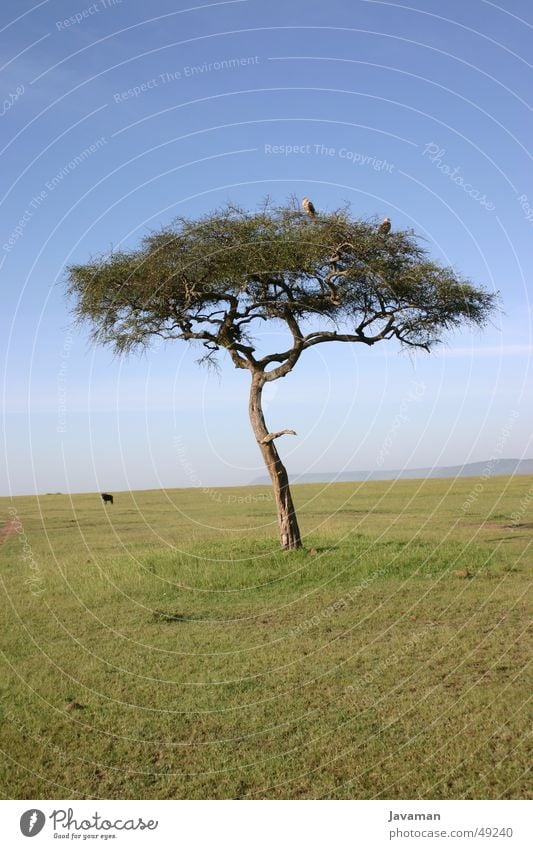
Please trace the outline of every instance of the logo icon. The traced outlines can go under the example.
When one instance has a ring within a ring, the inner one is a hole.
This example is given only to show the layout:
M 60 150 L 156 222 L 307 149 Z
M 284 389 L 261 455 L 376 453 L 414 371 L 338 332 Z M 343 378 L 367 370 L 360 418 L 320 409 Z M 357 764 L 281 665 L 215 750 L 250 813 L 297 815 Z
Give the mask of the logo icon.
M 23 813 L 20 819 L 20 828 L 23 835 L 27 837 L 33 837 L 40 833 L 45 824 L 46 818 L 44 813 L 38 809 L 29 809 Z

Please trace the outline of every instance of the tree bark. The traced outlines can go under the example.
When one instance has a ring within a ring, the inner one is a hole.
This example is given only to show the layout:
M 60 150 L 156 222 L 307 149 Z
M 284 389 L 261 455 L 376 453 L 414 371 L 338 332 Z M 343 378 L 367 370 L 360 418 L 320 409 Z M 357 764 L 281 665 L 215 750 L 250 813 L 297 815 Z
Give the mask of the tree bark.
M 281 547 L 286 550 L 293 550 L 302 547 L 300 532 L 290 490 L 287 472 L 280 458 L 274 443 L 274 438 L 265 439 L 271 435 L 267 429 L 262 409 L 262 392 L 265 382 L 265 378 L 261 372 L 254 372 L 252 378 L 249 402 L 249 417 L 255 436 L 271 478 L 277 508 Z

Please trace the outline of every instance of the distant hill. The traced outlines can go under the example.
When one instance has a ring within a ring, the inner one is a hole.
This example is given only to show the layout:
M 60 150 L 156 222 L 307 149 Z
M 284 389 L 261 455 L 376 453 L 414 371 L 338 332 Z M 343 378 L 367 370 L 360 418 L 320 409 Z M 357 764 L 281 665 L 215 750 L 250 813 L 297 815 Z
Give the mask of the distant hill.
M 313 472 L 300 475 L 292 474 L 291 479 L 293 483 L 345 482 L 351 481 L 441 478 L 496 476 L 525 475 L 533 475 L 533 459 L 495 459 L 465 464 L 461 466 L 445 466 L 429 468 L 402 469 L 390 470 L 327 472 Z M 261 485 L 269 483 L 269 478 L 265 475 L 252 480 L 250 485 Z

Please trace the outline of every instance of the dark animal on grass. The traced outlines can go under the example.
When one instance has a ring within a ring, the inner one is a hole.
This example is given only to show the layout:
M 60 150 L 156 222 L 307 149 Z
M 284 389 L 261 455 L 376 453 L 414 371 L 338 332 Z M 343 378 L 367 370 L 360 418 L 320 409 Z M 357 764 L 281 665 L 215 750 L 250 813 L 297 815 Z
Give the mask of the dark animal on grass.
M 104 503 L 111 502 L 109 503 L 113 504 L 113 495 L 106 493 L 101 493 L 101 497 Z

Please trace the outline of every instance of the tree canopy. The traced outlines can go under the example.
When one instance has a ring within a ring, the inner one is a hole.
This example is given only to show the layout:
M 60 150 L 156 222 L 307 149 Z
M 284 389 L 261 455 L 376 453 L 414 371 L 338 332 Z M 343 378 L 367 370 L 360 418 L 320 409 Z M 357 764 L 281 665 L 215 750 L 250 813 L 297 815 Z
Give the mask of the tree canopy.
M 496 295 L 476 286 L 449 268 L 432 261 L 411 232 L 393 231 L 386 235 L 380 234 L 374 220 L 353 220 L 346 208 L 310 219 L 293 204 L 279 208 L 268 204 L 252 214 L 232 205 L 198 220 L 178 218 L 172 226 L 146 236 L 136 250 L 120 251 L 68 269 L 70 294 L 75 295 L 77 316 L 90 322 L 95 341 L 111 344 L 120 354 L 148 345 L 154 336 L 200 342 L 205 347 L 205 358 L 211 360 L 222 347 L 228 350 L 236 367 L 262 371 L 268 381 L 289 373 L 304 350 L 329 341 L 370 344 L 396 338 L 402 345 L 430 349 L 441 340 L 443 332 L 465 323 L 482 326 L 492 311 Z M 258 356 L 257 331 L 263 321 L 279 321 L 287 327 L 292 341 L 286 350 Z

